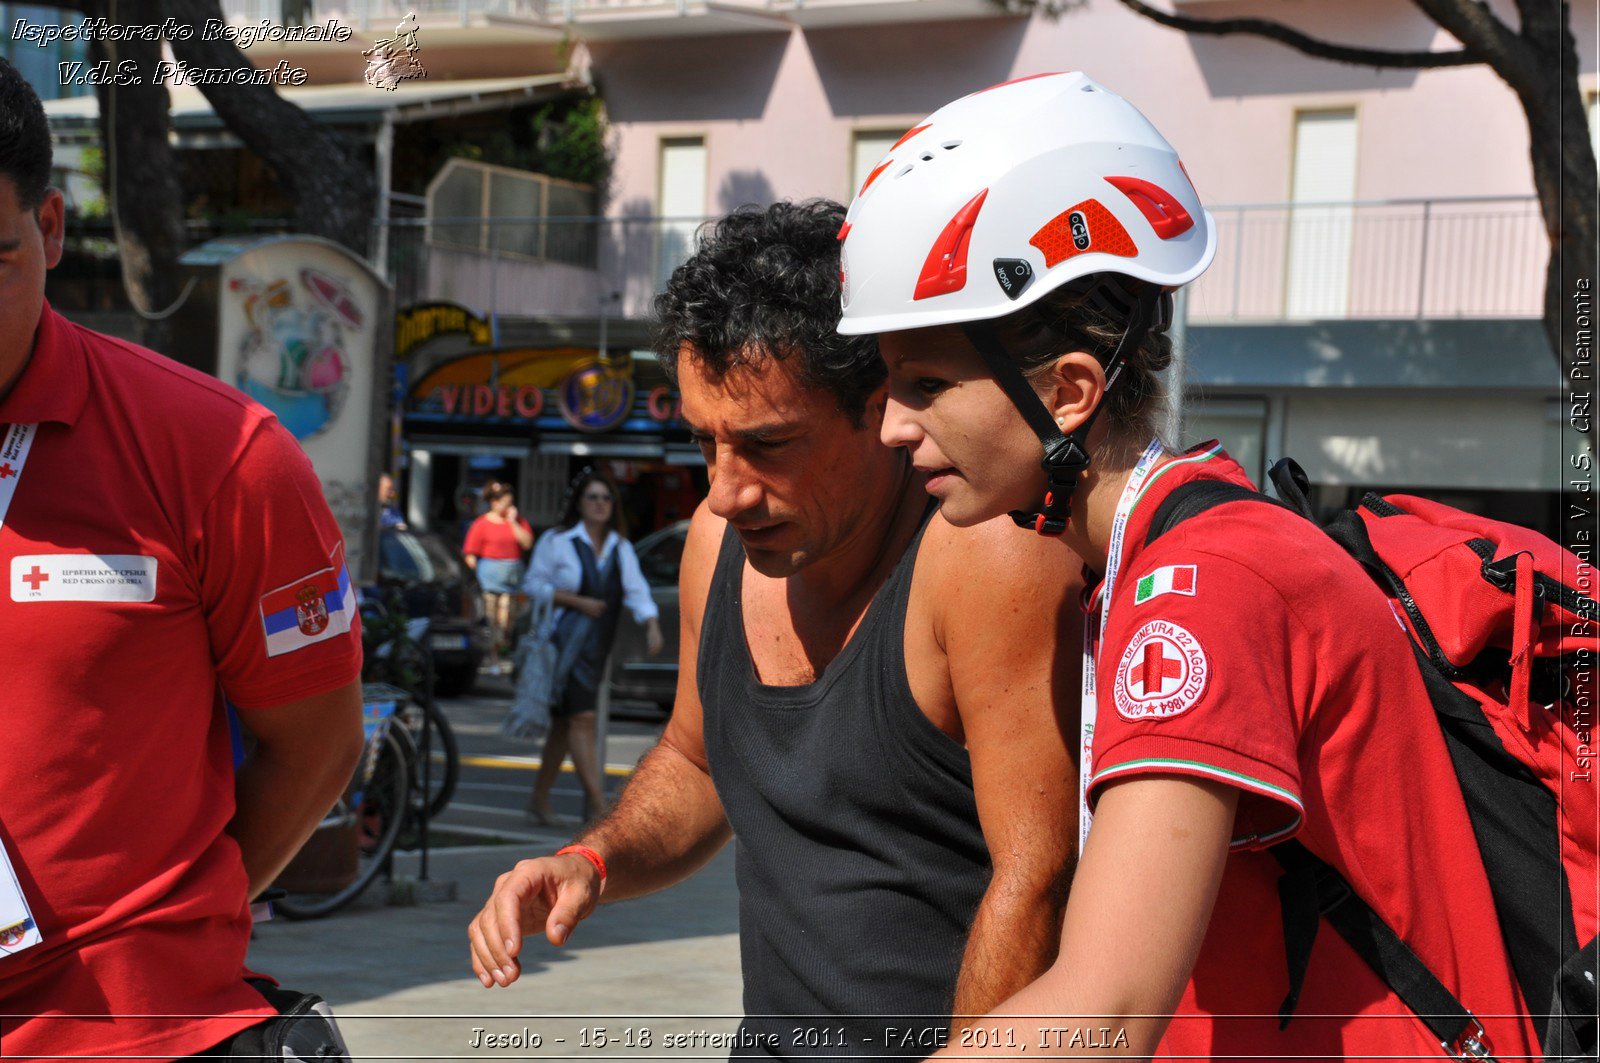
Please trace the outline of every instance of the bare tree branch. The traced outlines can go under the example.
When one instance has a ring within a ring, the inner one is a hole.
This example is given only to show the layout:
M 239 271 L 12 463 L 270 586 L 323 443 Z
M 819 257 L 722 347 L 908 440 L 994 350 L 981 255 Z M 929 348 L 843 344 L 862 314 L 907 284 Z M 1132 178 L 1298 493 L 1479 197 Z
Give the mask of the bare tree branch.
M 1518 87 L 1512 76 L 1524 79 L 1535 77 L 1535 58 L 1526 41 L 1513 29 L 1494 16 L 1487 5 L 1473 0 L 1412 0 L 1413 4 L 1436 23 L 1461 41 L 1465 48 L 1480 56 L 1514 87 Z M 1534 0 L 1544 7 L 1555 7 L 1551 0 Z
M 1485 59 L 1470 48 L 1444 52 L 1421 51 L 1405 52 L 1379 50 L 1333 44 L 1307 35 L 1282 23 L 1258 18 L 1204 19 L 1162 11 L 1138 0 L 1119 0 L 1123 5 L 1136 13 L 1160 24 L 1191 33 L 1211 36 L 1248 35 L 1270 39 L 1312 56 L 1361 66 L 1410 69 L 1456 67 L 1482 63 Z

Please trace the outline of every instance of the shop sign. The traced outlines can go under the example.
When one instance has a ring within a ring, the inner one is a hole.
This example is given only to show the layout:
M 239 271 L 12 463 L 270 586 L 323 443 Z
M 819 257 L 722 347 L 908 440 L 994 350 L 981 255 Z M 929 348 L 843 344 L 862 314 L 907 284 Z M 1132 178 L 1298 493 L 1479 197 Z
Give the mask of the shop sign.
M 681 400 L 673 389 L 663 386 L 659 386 L 651 390 L 647 398 L 647 413 L 653 420 L 663 423 L 678 421 L 681 408 Z
M 534 419 L 542 414 L 544 407 L 544 390 L 533 385 L 491 387 L 485 384 L 473 385 L 444 385 L 434 389 L 434 396 L 443 408 L 445 414 L 455 416 L 489 417 Z
M 470 310 L 457 304 L 440 302 L 412 305 L 396 315 L 395 352 L 397 359 L 404 359 L 419 345 L 440 336 L 463 333 L 474 347 L 488 347 L 493 345 L 493 330 L 488 319 L 474 315 Z
M 626 419 L 631 411 L 634 392 L 631 361 L 619 367 L 596 361 L 575 367 L 558 388 L 559 407 L 563 418 L 571 425 L 581 431 L 596 433 L 609 431 Z

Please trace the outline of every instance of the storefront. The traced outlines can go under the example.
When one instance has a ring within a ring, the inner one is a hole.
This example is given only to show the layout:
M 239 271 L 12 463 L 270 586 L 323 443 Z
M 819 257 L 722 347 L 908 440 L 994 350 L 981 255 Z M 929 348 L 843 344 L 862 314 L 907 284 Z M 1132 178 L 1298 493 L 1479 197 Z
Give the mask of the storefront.
M 477 494 L 490 480 L 513 485 L 519 510 L 539 530 L 561 520 L 568 484 L 586 465 L 607 469 L 619 483 L 631 538 L 636 538 L 690 516 L 707 489 L 704 462 L 677 417 L 678 398 L 636 327 L 622 321 L 593 335 L 543 319 L 485 318 L 453 303 L 426 303 L 403 308 L 396 321 L 396 455 L 408 523 L 458 538 L 478 511 Z

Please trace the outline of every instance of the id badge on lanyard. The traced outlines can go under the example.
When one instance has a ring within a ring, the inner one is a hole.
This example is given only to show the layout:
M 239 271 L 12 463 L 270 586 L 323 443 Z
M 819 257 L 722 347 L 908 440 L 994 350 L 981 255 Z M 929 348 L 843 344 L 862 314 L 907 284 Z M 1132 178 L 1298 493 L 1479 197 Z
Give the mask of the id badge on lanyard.
M 0 963 L 7 956 L 38 944 L 43 940 L 22 890 L 9 855 L 0 842 Z M 15 424 L 10 427 L 0 445 L 0 530 L 2 530 L 13 498 L 22 476 L 33 441 L 36 425 Z
M 1098 600 L 1098 610 L 1092 607 L 1085 619 L 1083 630 L 1082 693 L 1080 716 L 1079 801 L 1079 855 L 1081 859 L 1092 821 L 1087 795 L 1093 772 L 1093 744 L 1097 712 L 1097 684 L 1095 665 L 1097 652 L 1104 640 L 1109 609 L 1120 564 L 1127 522 L 1142 489 L 1164 452 L 1159 439 L 1153 439 L 1146 448 L 1134 468 L 1121 494 L 1114 518 L 1103 580 L 1091 604 Z

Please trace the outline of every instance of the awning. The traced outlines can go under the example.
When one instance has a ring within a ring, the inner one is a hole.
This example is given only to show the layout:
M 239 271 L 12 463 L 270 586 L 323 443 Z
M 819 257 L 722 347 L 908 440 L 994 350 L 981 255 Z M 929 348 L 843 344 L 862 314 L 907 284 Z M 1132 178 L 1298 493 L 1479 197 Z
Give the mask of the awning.
M 587 87 L 565 71 L 524 77 L 403 82 L 390 92 L 359 82 L 278 88 L 279 95 L 326 123 L 344 126 L 375 126 L 386 118 L 399 124 L 501 109 L 554 98 Z M 226 129 L 197 86 L 169 87 L 171 123 L 178 148 L 223 146 L 216 134 Z M 91 95 L 48 101 L 44 106 L 53 131 L 62 144 L 97 142 L 99 115 L 98 97 Z

